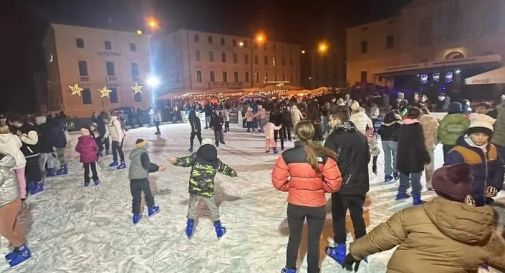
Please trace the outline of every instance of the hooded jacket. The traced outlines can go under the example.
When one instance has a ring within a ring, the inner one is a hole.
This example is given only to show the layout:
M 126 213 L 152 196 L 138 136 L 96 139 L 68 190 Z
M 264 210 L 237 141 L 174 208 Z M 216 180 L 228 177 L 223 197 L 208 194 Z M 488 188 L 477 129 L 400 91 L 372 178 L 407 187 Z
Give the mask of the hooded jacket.
M 464 135 L 470 124 L 469 118 L 468 120 L 465 115 L 461 113 L 455 113 L 453 114 L 449 114 L 445 116 L 442 120 L 439 125 L 438 132 L 438 139 L 442 144 L 447 145 L 455 145 L 459 137 Z
M 50 124 L 51 128 L 52 140 L 51 138 L 52 144 L 52 146 L 56 148 L 65 148 L 67 145 L 67 140 L 65 132 L 65 124 L 63 119 L 61 118 L 56 118 L 51 120 Z M 103 124 L 103 119 L 102 122 Z M 104 127 L 105 129 L 105 124 Z
M 349 252 L 355 259 L 361 260 L 365 257 L 375 253 L 388 250 L 398 246 L 388 263 L 387 273 L 477 273 L 480 265 L 487 264 L 499 270 L 505 270 L 505 241 L 494 232 L 496 227 L 495 213 L 491 207 L 475 207 L 437 197 L 421 206 L 408 208 L 395 214 L 386 222 L 374 228 L 370 233 L 351 244 Z
M 423 132 L 425 141 L 425 145 L 427 149 L 431 150 L 435 149 L 436 146 L 438 142 L 437 140 L 437 136 L 439 124 L 437 119 L 434 117 L 428 114 L 423 114 L 419 120 L 419 122 L 423 128 Z
M 367 126 L 369 128 L 373 128 L 373 124 L 370 118 L 368 117 L 363 108 L 361 108 L 355 112 L 352 113 L 350 117 L 350 121 L 352 121 L 355 125 L 359 132 L 363 134 L 367 134 L 366 133 Z
M 303 116 L 301 112 L 296 105 L 293 105 L 291 108 L 291 118 L 293 126 L 294 128 L 303 118 Z
M 53 148 L 53 138 L 51 125 L 47 122 L 45 120 L 42 124 L 38 124 L 38 148 L 40 153 L 51 153 L 54 151 Z
M 10 133 L 7 134 L 0 134 L 0 153 L 3 154 L 7 154 L 11 156 L 15 159 L 16 163 L 15 169 L 16 167 L 16 169 L 24 167 L 26 164 L 26 160 L 23 154 L 20 149 L 22 147 L 22 143 L 19 137 Z
M 80 155 L 80 161 L 83 163 L 92 163 L 97 161 L 98 159 L 98 155 L 99 149 L 97 144 L 95 140 L 92 136 L 88 135 L 89 136 L 83 136 L 79 137 L 78 142 L 75 148 L 75 149 Z
M 192 167 L 190 174 L 189 185 L 189 193 L 198 195 L 206 198 L 210 198 L 214 196 L 214 180 L 217 172 L 233 177 L 237 176 L 235 170 L 220 161 L 217 156 L 217 149 L 211 144 L 205 144 L 200 147 L 197 152 L 189 156 L 178 158 L 175 165 L 183 167 Z
M 188 116 L 188 119 L 193 133 L 194 132 L 201 132 L 201 123 L 200 118 L 196 115 L 196 111 L 194 109 L 192 110 L 191 110 Z
M 14 169 L 16 165 L 16 161 L 11 155 L 7 154 L 0 154 L 0 207 L 1 207 L 16 200 L 18 197 L 18 188 L 16 176 Z
M 114 141 L 121 142 L 124 138 L 125 135 L 121 125 L 121 121 L 119 120 L 117 116 L 112 116 L 111 119 L 110 123 L 107 125 L 109 129 L 109 133 L 112 141 Z
M 405 119 L 404 124 L 400 127 L 399 134 L 397 158 L 397 169 L 404 173 L 421 173 L 424 169 L 424 165 L 430 162 L 430 157 L 425 145 L 424 136 L 422 127 L 417 120 Z
M 128 178 L 131 180 L 139 180 L 148 179 L 149 173 L 159 171 L 159 166 L 155 164 L 151 163 L 149 156 L 145 147 L 139 147 L 141 148 L 136 148 L 130 152 L 129 158 L 131 162 L 130 163 Z

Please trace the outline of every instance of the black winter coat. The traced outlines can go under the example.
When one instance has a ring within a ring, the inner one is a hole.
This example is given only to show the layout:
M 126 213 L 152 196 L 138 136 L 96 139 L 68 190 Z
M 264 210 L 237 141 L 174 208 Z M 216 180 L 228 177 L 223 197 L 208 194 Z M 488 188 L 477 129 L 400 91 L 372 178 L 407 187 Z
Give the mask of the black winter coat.
M 65 132 L 65 127 L 64 120 L 60 118 L 56 118 L 58 119 L 54 119 L 49 123 L 51 124 L 52 136 L 52 145 L 57 148 L 65 148 L 67 144 L 67 142 Z
M 337 156 L 337 163 L 342 176 L 342 186 L 339 193 L 343 195 L 358 195 L 367 193 L 369 190 L 369 177 L 368 164 L 370 160 L 370 154 L 367 140 L 365 136 L 357 130 L 354 124 L 349 121 L 340 126 L 336 127 L 327 138 L 325 143 L 325 147 L 329 148 L 336 152 Z
M 416 122 L 412 124 L 404 124 L 400 126 L 398 143 L 397 164 L 397 168 L 400 172 L 407 173 L 421 173 L 424 169 L 424 165 L 430 162 L 430 158 L 425 146 L 424 141 L 423 129 L 419 122 Z
M 378 132 L 381 137 L 382 142 L 383 141 L 393 141 L 397 142 L 398 141 L 398 137 L 399 131 L 401 125 L 398 123 L 394 123 L 390 125 L 382 124 Z
M 46 122 L 46 123 L 42 124 L 38 126 L 38 137 L 39 139 L 38 144 L 39 152 L 42 153 L 52 153 L 53 151 L 53 145 L 52 141 L 53 137 L 52 134 L 52 130 L 50 124 Z

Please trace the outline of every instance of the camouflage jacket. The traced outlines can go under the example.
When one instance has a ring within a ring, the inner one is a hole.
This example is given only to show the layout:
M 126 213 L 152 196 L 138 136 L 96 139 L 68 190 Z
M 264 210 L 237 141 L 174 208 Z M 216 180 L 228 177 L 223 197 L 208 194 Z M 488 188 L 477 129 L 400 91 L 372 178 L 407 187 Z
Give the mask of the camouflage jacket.
M 231 177 L 237 177 L 237 172 L 227 165 L 223 163 L 218 159 L 213 162 L 208 162 L 198 157 L 196 153 L 189 156 L 178 158 L 175 165 L 185 167 L 193 167 L 190 174 L 189 185 L 189 193 L 195 194 L 204 197 L 209 198 L 214 196 L 214 180 L 217 172 L 227 175 Z

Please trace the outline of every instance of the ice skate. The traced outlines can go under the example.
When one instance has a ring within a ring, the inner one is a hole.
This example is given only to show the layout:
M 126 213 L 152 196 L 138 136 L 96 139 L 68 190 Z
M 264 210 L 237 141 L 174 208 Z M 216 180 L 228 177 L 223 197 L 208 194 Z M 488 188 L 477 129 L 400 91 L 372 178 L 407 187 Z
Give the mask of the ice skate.
M 88 180 L 86 181 L 84 181 L 84 187 L 88 187 L 90 183 L 90 181 Z
M 10 258 L 9 265 L 12 267 L 14 267 L 22 263 L 27 260 L 31 257 L 31 253 L 28 247 L 24 244 L 16 250 L 13 251 L 12 255 L 10 255 L 11 260 Z
M 336 247 L 332 247 L 328 246 L 326 249 L 326 254 L 338 263 L 339 264 L 343 266 L 346 255 L 346 245 L 345 243 L 341 244 L 343 243 L 339 244 L 338 243 Z
M 46 173 L 46 177 L 52 177 L 56 176 L 56 170 L 53 168 L 48 168 Z
M 117 165 L 117 170 L 119 170 L 127 168 L 126 163 L 125 162 L 121 162 L 121 163 L 118 167 Z
M 160 212 L 160 210 L 159 206 L 151 206 L 153 207 L 149 207 L 148 210 L 148 217 L 151 217 L 155 215 Z
M 135 225 L 139 223 L 142 217 L 142 215 L 140 214 L 133 214 L 132 219 L 133 224 Z
M 218 239 L 221 239 L 225 234 L 227 230 L 226 231 L 226 227 L 222 226 L 220 220 L 218 220 L 214 222 L 215 231 Z
M 191 240 L 194 234 L 195 229 L 194 220 L 195 219 L 187 219 L 187 225 L 185 229 L 185 232 L 189 240 Z
M 412 195 L 413 201 L 413 205 L 416 206 L 421 205 L 425 202 L 421 199 L 421 195 L 419 194 L 414 194 Z
M 114 168 L 112 167 L 117 167 L 119 165 L 118 162 L 119 161 L 114 160 L 113 162 L 109 164 L 109 167 Z
M 97 186 L 102 182 L 98 179 L 96 180 L 94 180 L 94 185 Z
M 281 273 L 296 273 L 297 271 L 298 270 L 294 269 L 283 268 L 281 271 Z
M 31 189 L 30 194 L 33 195 L 34 195 L 43 191 L 44 190 L 43 185 L 43 183 L 39 181 L 40 182 L 35 182 L 35 184 L 33 188 Z
M 412 197 L 408 194 L 404 192 L 398 192 L 396 198 L 396 200 L 400 200 L 409 198 Z

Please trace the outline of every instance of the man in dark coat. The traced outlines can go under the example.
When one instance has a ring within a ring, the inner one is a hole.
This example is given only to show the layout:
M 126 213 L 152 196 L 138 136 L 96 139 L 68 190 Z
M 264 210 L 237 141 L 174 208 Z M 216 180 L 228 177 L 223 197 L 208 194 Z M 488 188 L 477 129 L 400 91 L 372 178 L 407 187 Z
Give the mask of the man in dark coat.
M 200 119 L 196 114 L 196 112 L 194 108 L 192 108 L 189 113 L 188 118 L 189 122 L 191 126 L 190 145 L 190 147 L 189 152 L 193 152 L 193 145 L 195 136 L 196 136 L 201 146 L 202 141 L 201 132 L 201 123 Z

